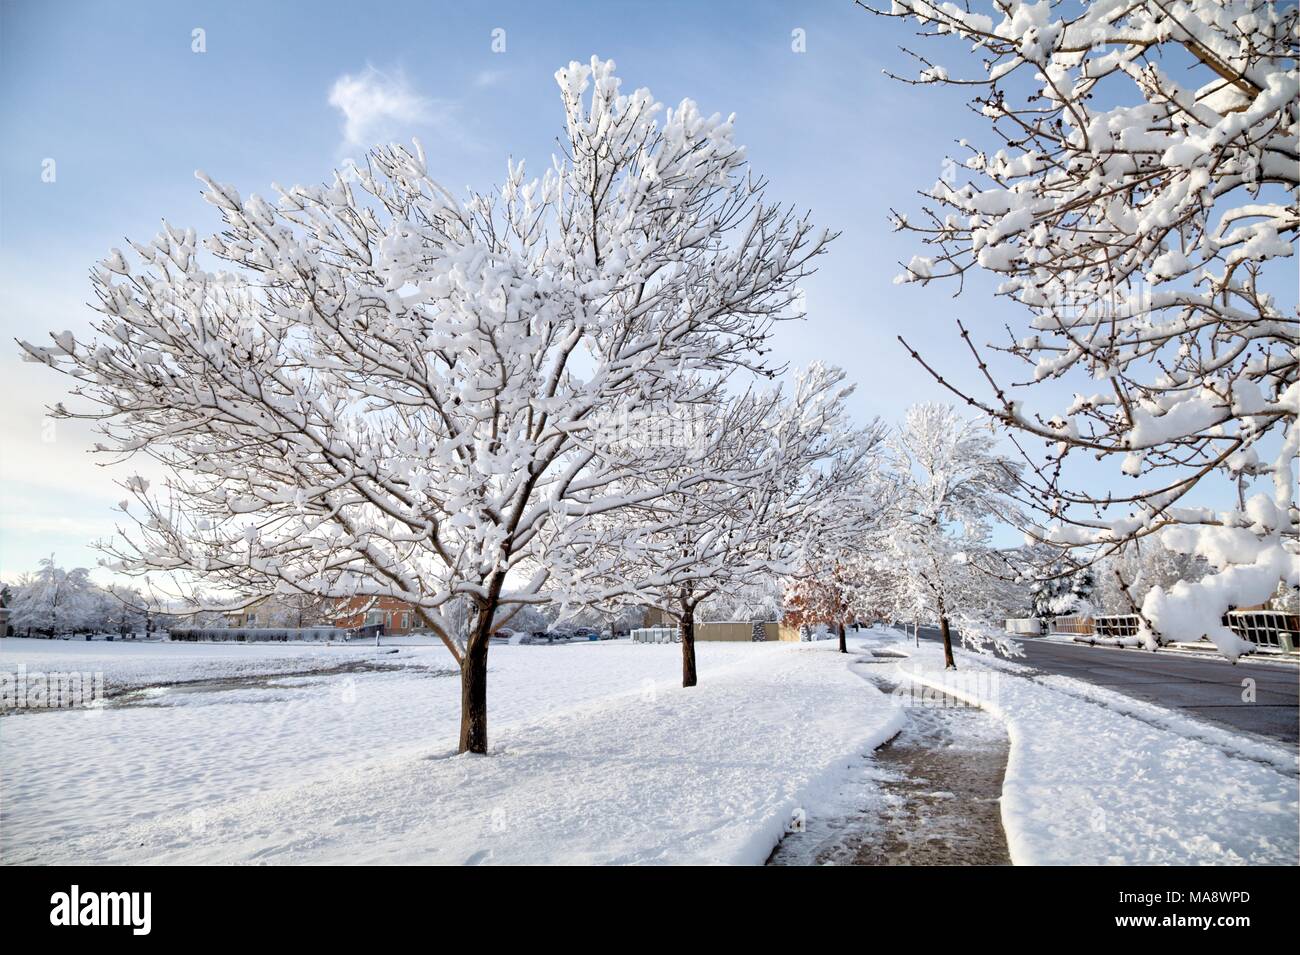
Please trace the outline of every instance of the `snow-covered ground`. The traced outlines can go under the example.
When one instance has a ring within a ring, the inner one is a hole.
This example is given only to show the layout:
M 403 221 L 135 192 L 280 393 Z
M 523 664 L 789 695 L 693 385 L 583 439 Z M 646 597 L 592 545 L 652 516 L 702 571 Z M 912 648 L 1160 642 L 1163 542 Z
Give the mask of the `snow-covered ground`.
M 168 681 L 191 663 L 205 679 L 234 675 L 230 683 L 142 690 L 90 711 L 27 712 L 0 718 L 0 854 L 5 862 L 762 862 L 795 810 L 813 805 L 854 759 L 889 737 L 902 723 L 897 707 L 852 672 L 833 644 L 704 644 L 699 647 L 700 687 L 680 689 L 680 648 L 620 641 L 549 647 L 493 646 L 490 661 L 490 757 L 455 756 L 459 687 L 441 647 L 407 647 L 392 655 L 368 648 L 99 644 L 8 640 L 0 649 L 0 665 L 72 670 L 103 666 L 114 682 L 144 683 L 150 664 Z M 263 663 L 281 672 L 337 665 L 340 655 L 403 668 L 250 681 L 247 674 Z
M 387 660 L 387 656 L 377 656 L 373 640 L 346 644 L 282 643 L 239 644 L 235 643 L 171 643 L 158 640 L 60 640 L 9 638 L 0 640 L 0 671 L 14 673 L 21 664 L 29 674 L 53 672 L 100 672 L 104 675 L 105 688 L 109 696 L 130 689 L 171 683 L 295 673 L 334 668 L 366 659 Z M 388 648 L 410 639 L 387 638 Z
M 1012 744 L 1003 788 L 1002 817 L 1013 861 L 1020 864 L 1297 864 L 1300 858 L 1297 752 L 1260 738 L 1244 736 L 1116 692 L 1058 675 L 1031 680 L 1017 664 L 959 652 L 957 672 L 944 672 L 940 645 L 928 641 L 914 648 L 901 633 L 900 648 L 911 655 L 898 669 L 914 680 L 979 704 L 1005 721 Z
M 456 756 L 459 683 L 442 647 L 141 644 L 0 640 L 0 670 L 104 670 L 112 699 L 90 710 L 30 711 L 0 717 L 0 862 L 378 862 L 761 863 L 796 809 L 813 818 L 844 809 L 848 780 L 863 777 L 863 755 L 900 729 L 917 697 L 881 694 L 834 644 L 701 644 L 699 688 L 681 690 L 679 647 L 614 641 L 549 647 L 493 646 L 489 681 L 491 757 Z M 936 643 L 914 648 L 902 634 L 882 631 L 850 639 L 859 652 L 892 648 L 912 656 L 888 667 L 897 674 L 977 700 L 1007 725 L 1011 747 L 1001 815 L 1016 863 L 1297 862 L 1297 782 L 1295 754 L 1261 740 L 1247 740 L 1164 709 L 1061 678 L 1031 680 L 1016 664 L 960 653 L 957 675 L 943 673 Z M 860 810 L 875 811 L 875 790 L 864 786 Z

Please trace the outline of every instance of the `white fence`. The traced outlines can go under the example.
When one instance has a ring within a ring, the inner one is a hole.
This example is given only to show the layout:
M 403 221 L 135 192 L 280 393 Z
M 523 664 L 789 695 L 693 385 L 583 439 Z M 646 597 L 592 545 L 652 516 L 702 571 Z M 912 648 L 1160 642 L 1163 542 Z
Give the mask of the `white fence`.
M 681 642 L 680 632 L 677 627 L 634 628 L 631 632 L 632 641 L 636 643 L 674 643 Z
M 1005 622 L 1005 629 L 1007 633 L 1038 636 L 1042 634 L 1042 622 L 1036 618 L 1008 618 Z

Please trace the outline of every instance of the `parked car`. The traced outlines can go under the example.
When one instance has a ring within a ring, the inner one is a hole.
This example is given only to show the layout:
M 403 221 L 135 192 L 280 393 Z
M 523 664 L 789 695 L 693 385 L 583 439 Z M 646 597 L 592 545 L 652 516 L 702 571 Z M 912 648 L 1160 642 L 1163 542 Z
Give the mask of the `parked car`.
M 534 644 L 544 643 L 549 644 L 571 642 L 576 639 L 587 639 L 587 636 L 579 636 L 576 630 L 562 627 L 545 630 L 536 630 L 531 632 L 528 639 L 522 642 Z
M 527 631 L 521 631 L 510 628 L 500 628 L 491 635 L 493 640 L 511 645 L 516 645 L 533 643 L 532 634 Z

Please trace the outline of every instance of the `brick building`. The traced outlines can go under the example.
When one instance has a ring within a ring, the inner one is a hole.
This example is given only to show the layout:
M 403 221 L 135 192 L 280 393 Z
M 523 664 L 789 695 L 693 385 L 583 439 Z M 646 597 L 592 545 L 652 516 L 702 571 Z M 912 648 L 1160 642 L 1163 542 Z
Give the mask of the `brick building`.
M 372 597 L 358 596 L 341 602 L 335 607 L 333 623 L 336 627 L 353 629 L 365 626 L 382 625 L 386 634 L 404 634 L 419 627 L 418 618 L 412 605 L 404 601 L 390 597 Z

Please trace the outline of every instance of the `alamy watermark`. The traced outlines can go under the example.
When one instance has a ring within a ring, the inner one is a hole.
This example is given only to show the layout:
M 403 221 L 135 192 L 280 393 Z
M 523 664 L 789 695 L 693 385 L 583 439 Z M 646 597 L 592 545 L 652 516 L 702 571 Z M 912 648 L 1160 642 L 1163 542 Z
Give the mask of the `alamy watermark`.
M 151 892 L 129 891 L 83 891 L 74 883 L 68 892 L 56 892 L 50 897 L 51 909 L 49 920 L 52 926 L 128 926 L 136 936 L 148 935 L 151 930 Z
M 932 686 L 912 681 L 905 681 L 894 688 L 891 695 L 900 706 L 918 708 L 980 708 L 997 703 L 1001 687 L 1000 674 L 994 671 L 958 671 L 945 673 L 942 686 Z
M 103 671 L 40 671 L 29 673 L 25 664 L 19 664 L 15 671 L 0 671 L 0 711 L 55 708 L 77 708 L 101 701 L 106 697 Z
M 603 414 L 597 421 L 593 437 L 601 445 L 622 450 L 651 449 L 669 449 L 698 450 L 706 447 L 717 423 L 703 410 L 684 406 L 676 408 L 648 408 Z

